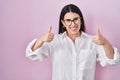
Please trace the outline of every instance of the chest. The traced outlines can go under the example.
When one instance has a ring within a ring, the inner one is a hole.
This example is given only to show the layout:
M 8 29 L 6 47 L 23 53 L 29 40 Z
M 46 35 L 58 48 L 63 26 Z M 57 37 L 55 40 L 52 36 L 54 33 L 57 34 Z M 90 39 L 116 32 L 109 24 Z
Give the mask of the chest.
M 60 61 L 58 60 L 62 61 L 62 60 L 67 62 L 72 61 L 73 58 L 77 59 L 75 60 L 79 62 L 81 61 L 84 62 L 92 61 L 96 59 L 96 49 L 94 45 L 93 45 L 91 41 L 86 39 L 87 40 L 79 39 L 75 41 L 77 42 L 73 43 L 72 41 L 68 40 L 61 40 L 57 43 L 56 44 L 55 46 L 54 44 L 53 51 L 53 55 L 54 59 Z

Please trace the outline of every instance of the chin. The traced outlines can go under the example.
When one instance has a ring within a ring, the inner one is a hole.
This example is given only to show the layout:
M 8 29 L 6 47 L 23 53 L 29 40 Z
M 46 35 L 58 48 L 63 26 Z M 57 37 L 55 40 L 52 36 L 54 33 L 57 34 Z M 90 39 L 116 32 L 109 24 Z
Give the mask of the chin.
M 79 34 L 79 31 L 72 31 L 71 34 L 74 35 Z

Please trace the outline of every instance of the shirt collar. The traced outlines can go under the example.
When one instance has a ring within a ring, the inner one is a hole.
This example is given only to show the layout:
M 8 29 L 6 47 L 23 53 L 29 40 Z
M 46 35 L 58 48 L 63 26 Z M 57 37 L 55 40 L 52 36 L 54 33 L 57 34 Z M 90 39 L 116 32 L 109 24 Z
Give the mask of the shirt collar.
M 67 35 L 66 31 L 60 34 L 61 39 L 62 38 L 66 37 Z M 87 35 L 86 33 L 82 31 L 82 32 L 81 36 L 78 37 L 88 37 L 88 33 Z

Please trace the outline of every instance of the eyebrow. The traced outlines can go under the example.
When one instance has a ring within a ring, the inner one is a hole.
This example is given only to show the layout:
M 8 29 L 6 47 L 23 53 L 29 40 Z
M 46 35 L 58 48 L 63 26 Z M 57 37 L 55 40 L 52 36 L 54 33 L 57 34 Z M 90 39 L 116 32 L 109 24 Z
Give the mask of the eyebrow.
M 72 19 L 63 19 L 66 20 L 73 20 L 78 18 L 80 17 L 76 17 Z

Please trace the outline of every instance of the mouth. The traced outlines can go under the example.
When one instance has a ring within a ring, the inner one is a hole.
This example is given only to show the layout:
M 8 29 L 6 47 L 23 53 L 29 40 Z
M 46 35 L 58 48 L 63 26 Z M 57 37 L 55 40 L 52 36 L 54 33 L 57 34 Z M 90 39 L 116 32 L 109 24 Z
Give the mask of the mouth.
M 76 26 L 74 26 L 69 28 L 73 31 L 77 30 L 78 27 Z

